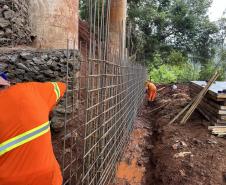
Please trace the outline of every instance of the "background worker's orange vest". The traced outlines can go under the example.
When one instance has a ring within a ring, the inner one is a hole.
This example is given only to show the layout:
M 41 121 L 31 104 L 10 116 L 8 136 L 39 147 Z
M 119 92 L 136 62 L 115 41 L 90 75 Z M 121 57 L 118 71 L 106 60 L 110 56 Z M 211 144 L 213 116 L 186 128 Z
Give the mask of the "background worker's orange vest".
M 153 83 L 149 82 L 147 84 L 147 88 L 146 86 L 147 90 L 147 97 L 148 101 L 154 101 L 156 99 L 157 93 L 157 89 L 155 85 Z
M 0 185 L 62 185 L 62 177 L 58 163 L 55 158 L 51 142 L 51 136 L 48 125 L 44 127 L 41 125 L 48 123 L 49 118 L 49 114 L 55 105 L 58 99 L 63 96 L 66 89 L 65 84 L 59 82 L 55 83 L 40 83 L 33 82 L 29 83 L 23 83 L 12 86 L 5 90 L 0 91 Z M 23 144 L 24 143 L 17 138 L 23 136 L 26 140 L 29 135 L 32 140 Z M 19 147 L 11 141 L 16 139 L 16 142 L 21 142 Z M 36 135 L 37 138 L 32 139 L 31 134 Z M 7 146 L 9 142 L 14 148 Z M 43 128 L 40 131 L 40 124 Z

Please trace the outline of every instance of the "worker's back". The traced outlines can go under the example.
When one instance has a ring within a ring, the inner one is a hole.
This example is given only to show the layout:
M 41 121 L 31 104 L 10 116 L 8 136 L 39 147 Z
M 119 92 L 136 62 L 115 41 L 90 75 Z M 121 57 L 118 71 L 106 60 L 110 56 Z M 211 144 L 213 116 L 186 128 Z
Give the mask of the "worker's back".
M 155 85 L 151 82 L 147 82 L 149 83 L 147 85 L 149 90 L 152 91 L 157 91 L 157 89 Z
M 155 100 L 157 95 L 157 88 L 156 87 L 152 82 L 148 81 L 147 80 L 146 84 L 147 98 L 148 102 L 151 102 Z
M 22 83 L 9 88 L 0 92 L 0 185 L 60 185 L 61 181 L 61 176 L 58 164 L 53 153 L 51 141 L 51 135 L 49 129 L 49 113 L 56 102 L 57 95 L 54 94 L 54 89 L 51 85 L 51 83 Z M 65 86 L 61 84 L 62 91 L 65 91 Z

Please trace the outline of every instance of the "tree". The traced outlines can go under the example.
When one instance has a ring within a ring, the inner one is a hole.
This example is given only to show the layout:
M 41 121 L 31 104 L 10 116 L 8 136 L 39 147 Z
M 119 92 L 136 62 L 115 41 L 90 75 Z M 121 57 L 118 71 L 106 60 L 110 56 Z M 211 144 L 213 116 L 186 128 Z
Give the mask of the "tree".
M 80 13 L 79 11 L 80 15 L 80 18 L 84 20 L 88 20 L 89 13 L 88 10 L 89 12 L 88 7 L 88 0 L 80 0 L 79 4 L 80 8 L 79 6 Z
M 164 62 L 167 62 L 167 56 L 174 50 L 181 52 L 182 55 L 187 56 L 191 55 L 197 58 L 198 61 L 204 63 L 208 61 L 214 54 L 214 47 L 215 41 L 213 35 L 217 33 L 218 30 L 215 24 L 210 22 L 207 15 L 208 8 L 211 4 L 210 0 L 154 0 L 128 0 L 129 7 L 128 10 L 128 20 L 131 24 L 134 31 L 131 35 L 132 37 L 133 46 L 140 46 L 131 48 L 132 52 L 137 52 L 139 60 L 146 60 L 147 62 L 153 61 L 156 52 L 160 54 Z M 136 36 L 138 32 L 140 36 Z

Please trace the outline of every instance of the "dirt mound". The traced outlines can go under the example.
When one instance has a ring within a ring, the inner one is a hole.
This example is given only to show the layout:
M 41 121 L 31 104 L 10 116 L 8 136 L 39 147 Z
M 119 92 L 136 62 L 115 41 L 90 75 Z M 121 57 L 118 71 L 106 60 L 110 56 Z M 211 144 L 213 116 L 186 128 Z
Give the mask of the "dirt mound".
M 172 119 L 181 109 L 182 108 L 187 105 L 187 103 L 191 100 L 189 94 L 189 90 L 187 86 L 183 85 L 179 85 L 178 89 L 176 90 L 171 90 L 173 89 L 169 86 L 166 86 L 164 90 L 159 95 L 156 104 L 156 106 L 160 106 L 165 105 L 163 109 L 158 112 L 158 114 L 164 118 Z

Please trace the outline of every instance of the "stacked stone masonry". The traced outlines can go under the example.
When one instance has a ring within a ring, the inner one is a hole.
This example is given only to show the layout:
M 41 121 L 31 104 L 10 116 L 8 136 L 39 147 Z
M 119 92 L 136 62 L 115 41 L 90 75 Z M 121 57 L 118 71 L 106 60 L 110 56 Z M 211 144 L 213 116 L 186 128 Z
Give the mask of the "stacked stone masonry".
M 17 45 L 30 44 L 32 40 L 32 36 L 31 29 L 29 22 L 28 10 L 29 2 L 28 0 L 1 0 L 0 3 L 0 47 L 5 46 L 13 46 Z
M 72 74 L 78 75 L 80 68 L 80 59 L 78 51 L 72 50 L 66 51 L 68 50 L 40 50 L 38 51 L 33 49 L 31 50 L 18 50 L 0 51 L 0 72 L 6 72 L 10 82 L 13 84 L 21 82 L 27 82 L 34 81 L 41 82 L 54 81 L 58 81 L 65 82 L 67 74 L 67 58 L 72 59 L 75 59 L 75 66 L 74 63 L 71 59 L 68 68 L 69 70 L 69 76 L 72 76 Z M 54 112 L 54 116 L 51 124 L 52 128 L 56 131 L 61 131 L 64 123 L 65 108 L 64 107 L 65 99 L 63 99 L 57 108 Z M 72 112 L 68 112 L 69 114 Z

